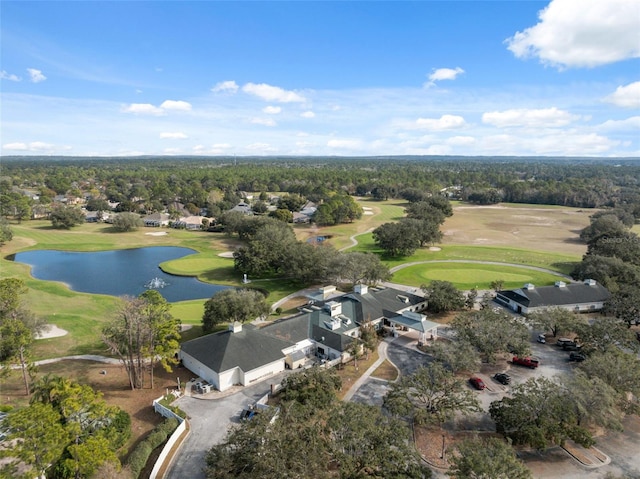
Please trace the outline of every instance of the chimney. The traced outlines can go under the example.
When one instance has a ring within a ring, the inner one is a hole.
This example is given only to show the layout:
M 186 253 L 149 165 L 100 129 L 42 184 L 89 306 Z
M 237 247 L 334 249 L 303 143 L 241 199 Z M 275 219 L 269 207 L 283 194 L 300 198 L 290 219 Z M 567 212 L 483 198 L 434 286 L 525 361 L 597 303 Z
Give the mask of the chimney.
M 530 283 L 526 283 L 523 287 L 524 290 L 534 290 L 535 288 L 534 284 Z
M 597 284 L 596 280 L 590 279 L 585 279 L 584 282 L 585 285 L 591 286 L 595 286 Z
M 566 287 L 566 283 L 562 281 L 556 281 L 555 284 L 555 286 L 561 288 Z
M 368 293 L 368 286 L 364 284 L 358 284 L 354 285 L 354 292 L 358 294 L 363 295 Z
M 235 321 L 229 325 L 229 330 L 233 332 L 233 333 L 237 333 L 242 331 L 242 323 L 237 321 Z

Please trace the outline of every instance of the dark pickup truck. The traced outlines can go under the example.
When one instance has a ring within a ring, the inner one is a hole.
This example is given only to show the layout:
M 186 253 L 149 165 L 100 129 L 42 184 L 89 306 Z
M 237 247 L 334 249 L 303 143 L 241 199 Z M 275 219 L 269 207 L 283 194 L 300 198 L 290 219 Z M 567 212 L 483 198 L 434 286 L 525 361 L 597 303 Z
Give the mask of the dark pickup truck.
M 538 367 L 539 365 L 539 360 L 529 357 L 522 357 L 514 356 L 512 359 L 512 363 L 518 365 L 529 367 L 529 368 L 534 369 Z

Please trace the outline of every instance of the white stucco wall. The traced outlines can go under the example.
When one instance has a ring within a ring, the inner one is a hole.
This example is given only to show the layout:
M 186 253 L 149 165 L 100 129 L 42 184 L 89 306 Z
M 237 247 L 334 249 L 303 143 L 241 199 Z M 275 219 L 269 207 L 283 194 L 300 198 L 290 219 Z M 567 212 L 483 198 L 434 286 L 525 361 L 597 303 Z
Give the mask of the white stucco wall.
M 255 383 L 255 382 L 272 376 L 285 370 L 285 358 L 283 358 L 268 364 L 245 373 L 245 372 L 240 371 L 240 382 L 245 386 Z
M 219 382 L 219 377 L 217 373 L 202 363 L 180 349 L 179 354 L 179 359 L 181 359 L 184 366 L 189 370 L 194 373 L 194 375 L 203 379 L 214 386 L 216 389 L 220 389 Z

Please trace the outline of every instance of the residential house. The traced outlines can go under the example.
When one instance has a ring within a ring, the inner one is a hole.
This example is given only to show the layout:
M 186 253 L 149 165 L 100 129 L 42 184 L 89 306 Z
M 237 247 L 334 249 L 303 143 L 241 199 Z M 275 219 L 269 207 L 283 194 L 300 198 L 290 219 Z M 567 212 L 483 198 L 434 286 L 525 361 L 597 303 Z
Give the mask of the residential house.
M 520 314 L 526 315 L 533 312 L 555 307 L 561 308 L 580 313 L 600 311 L 610 296 L 609 290 L 592 279 L 588 279 L 583 282 L 577 283 L 567 283 L 559 281 L 553 286 L 536 287 L 530 283 L 526 284 L 521 288 L 513 290 L 498 291 L 495 298 L 496 302 Z
M 149 227 L 156 227 L 167 226 L 170 220 L 170 216 L 165 213 L 154 213 L 144 217 L 143 220 L 144 226 Z
M 238 212 L 242 213 L 246 215 L 253 215 L 254 213 L 250 205 L 244 202 L 241 202 L 229 210 L 227 211 L 232 212 Z
M 183 343 L 179 355 L 184 366 L 222 391 L 236 384 L 247 385 L 283 371 L 286 367 L 295 368 L 315 358 L 328 360 L 347 359 L 350 355 L 350 347 L 359 334 L 360 324 L 369 320 L 377 329 L 386 324 L 415 329 L 421 328 L 437 334 L 436 328 L 426 324 L 419 312 L 424 310 L 427 304 L 424 297 L 391 288 L 371 288 L 358 284 L 352 293 L 338 293 L 335 287 L 322 287 L 296 315 L 266 325 L 260 328 L 253 325 L 232 325 L 228 331 L 212 334 Z

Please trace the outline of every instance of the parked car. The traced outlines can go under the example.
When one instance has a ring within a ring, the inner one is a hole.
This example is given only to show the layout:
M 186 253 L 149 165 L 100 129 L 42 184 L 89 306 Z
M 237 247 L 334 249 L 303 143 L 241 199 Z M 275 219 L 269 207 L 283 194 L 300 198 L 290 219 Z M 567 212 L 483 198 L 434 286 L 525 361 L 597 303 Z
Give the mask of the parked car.
M 556 341 L 557 346 L 562 347 L 566 344 L 573 343 L 575 342 L 571 339 L 567 338 L 558 338 L 557 343 Z
M 585 360 L 586 358 L 587 357 L 583 354 L 575 352 L 571 352 L 569 356 L 569 361 L 573 361 L 580 362 Z
M 537 342 L 540 343 L 545 344 L 546 342 L 546 338 L 544 334 L 539 334 L 537 337 Z
M 478 377 L 470 377 L 469 382 L 475 389 L 479 390 L 483 390 L 485 389 L 485 385 L 482 379 Z
M 505 373 L 497 373 L 494 375 L 494 379 L 501 384 L 505 385 L 509 384 L 511 379 L 509 375 Z
M 563 344 L 562 349 L 565 351 L 578 351 L 581 349 L 581 345 L 579 345 L 573 341 L 568 343 Z
M 529 367 L 529 368 L 534 369 L 538 367 L 539 365 L 539 360 L 534 358 L 528 357 L 522 357 L 514 356 L 512 359 L 512 363 L 518 365 Z

